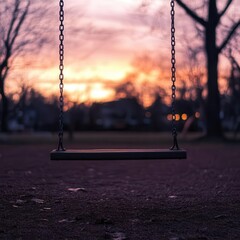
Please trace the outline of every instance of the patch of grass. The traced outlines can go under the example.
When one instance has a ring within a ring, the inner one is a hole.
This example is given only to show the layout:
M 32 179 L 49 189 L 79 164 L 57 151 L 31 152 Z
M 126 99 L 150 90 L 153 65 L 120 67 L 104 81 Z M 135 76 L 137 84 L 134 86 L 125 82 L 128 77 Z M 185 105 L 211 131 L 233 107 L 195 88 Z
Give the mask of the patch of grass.
M 112 132 L 108 131 L 104 132 L 92 132 L 76 132 L 71 136 L 66 132 L 64 135 L 64 142 L 68 145 L 73 145 L 77 144 L 82 145 L 107 145 L 127 145 L 130 147 L 135 145 L 158 146 L 171 146 L 173 141 L 171 132 Z M 0 134 L 0 144 L 11 144 L 45 144 L 54 145 L 58 143 L 58 134 L 49 132 L 33 132 L 31 133 L 20 133 L 4 134 Z M 230 143 L 239 142 L 240 138 L 234 139 L 237 141 L 231 141 L 231 133 L 227 133 L 225 140 L 203 138 L 203 135 L 200 133 L 189 133 L 184 136 L 180 134 L 178 136 L 178 140 L 180 144 L 180 147 L 185 144 L 197 144 L 226 143 Z

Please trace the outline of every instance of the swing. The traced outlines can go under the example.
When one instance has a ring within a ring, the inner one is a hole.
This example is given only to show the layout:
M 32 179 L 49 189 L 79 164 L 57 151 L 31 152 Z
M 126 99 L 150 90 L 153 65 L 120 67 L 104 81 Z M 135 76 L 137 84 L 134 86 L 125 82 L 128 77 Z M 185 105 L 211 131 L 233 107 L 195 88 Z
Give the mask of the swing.
M 59 15 L 60 24 L 59 29 L 60 33 L 59 38 L 60 43 L 59 46 L 59 59 L 60 63 L 59 68 L 60 71 L 59 78 L 60 83 L 59 86 L 60 91 L 59 104 L 60 111 L 59 118 L 58 148 L 50 153 L 51 160 L 130 160 L 159 159 L 186 159 L 187 155 L 186 151 L 179 148 L 177 137 L 175 108 L 176 88 L 175 83 L 176 79 L 175 75 L 176 71 L 175 64 L 175 32 L 174 17 L 175 13 L 174 8 L 174 0 L 170 0 L 171 10 L 171 68 L 172 94 L 172 126 L 173 146 L 169 149 L 85 149 L 87 150 L 81 149 L 66 150 L 63 145 L 63 108 L 64 104 L 63 95 L 63 81 L 64 77 L 63 72 L 64 67 L 63 63 L 64 57 L 64 0 L 60 0 L 59 3 L 60 8 Z

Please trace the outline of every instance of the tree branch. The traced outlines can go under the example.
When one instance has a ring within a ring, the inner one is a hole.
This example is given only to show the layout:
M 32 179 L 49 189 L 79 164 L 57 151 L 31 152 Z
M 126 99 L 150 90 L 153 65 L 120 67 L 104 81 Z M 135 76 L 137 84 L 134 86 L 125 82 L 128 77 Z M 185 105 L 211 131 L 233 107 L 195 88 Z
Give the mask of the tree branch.
M 230 54 L 229 58 L 230 58 L 233 64 L 235 64 L 235 65 L 240 73 L 240 66 L 236 59 L 233 57 L 231 53 Z
M 8 65 L 5 69 L 5 70 L 2 76 L 1 77 L 3 82 L 5 80 L 8 74 L 9 69 Z
M 219 19 L 225 14 L 232 2 L 232 0 L 228 0 L 228 2 L 227 2 L 225 7 L 224 8 L 218 15 L 218 19 Z
M 6 40 L 5 41 L 5 45 L 8 46 L 10 45 L 10 41 L 11 35 L 15 22 L 17 19 L 17 14 L 19 10 L 19 1 L 17 0 L 15 4 L 14 11 L 13 9 L 12 17 L 8 31 Z
M 28 3 L 25 9 L 24 10 L 24 11 L 19 20 L 14 32 L 14 35 L 11 41 L 11 46 L 14 44 L 15 40 L 18 35 L 20 29 L 25 19 L 28 12 L 29 7 L 30 5 L 30 1 L 28 1 Z
M 226 46 L 235 33 L 235 32 L 240 25 L 240 20 L 237 20 L 239 21 L 235 23 L 232 27 L 227 36 L 218 49 L 218 53 L 220 53 Z
M 182 0 L 176 0 L 176 1 L 180 7 L 182 7 L 188 15 L 194 19 L 194 20 L 200 24 L 205 27 L 206 25 L 206 21 L 202 18 L 200 17 L 192 10 L 184 3 L 183 4 Z

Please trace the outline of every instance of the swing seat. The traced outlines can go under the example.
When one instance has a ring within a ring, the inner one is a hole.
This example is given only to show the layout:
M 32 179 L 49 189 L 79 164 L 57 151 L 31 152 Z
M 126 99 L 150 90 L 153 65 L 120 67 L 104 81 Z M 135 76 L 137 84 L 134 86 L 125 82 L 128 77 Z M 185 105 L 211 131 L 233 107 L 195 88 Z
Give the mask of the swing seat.
M 74 149 L 64 150 L 66 151 L 53 150 L 50 154 L 51 160 L 136 160 L 153 159 L 157 160 L 164 159 L 186 159 L 187 155 L 186 151 L 184 150 L 157 149 L 88 149 L 82 150 Z

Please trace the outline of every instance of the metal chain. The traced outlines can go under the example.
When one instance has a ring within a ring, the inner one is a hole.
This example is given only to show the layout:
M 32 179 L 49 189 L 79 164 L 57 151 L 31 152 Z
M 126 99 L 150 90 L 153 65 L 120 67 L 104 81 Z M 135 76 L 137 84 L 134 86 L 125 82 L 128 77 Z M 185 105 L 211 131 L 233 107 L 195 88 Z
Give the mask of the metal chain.
M 60 80 L 59 87 L 60 91 L 59 104 L 60 111 L 59 116 L 59 135 L 58 133 L 59 140 L 58 147 L 58 151 L 65 151 L 64 147 L 63 146 L 63 114 L 64 102 L 63 93 L 64 83 L 63 85 L 64 75 L 63 71 L 64 69 L 64 7 L 64 0 L 60 0 L 59 3 L 60 10 L 59 13 L 59 19 L 60 23 L 59 28 L 59 33 L 60 31 L 59 38 L 60 43 L 59 46 L 59 62 L 60 60 L 59 68 L 60 72 L 59 77 L 59 82 Z M 170 4 L 171 6 L 171 57 L 171 61 L 172 67 L 171 65 L 172 97 L 172 129 L 173 141 L 173 145 L 170 149 L 179 149 L 178 143 L 177 140 L 176 119 L 175 106 L 176 92 L 176 88 L 175 84 L 176 80 L 176 68 L 175 63 L 176 65 L 175 50 L 175 23 L 174 19 L 175 15 L 174 4 L 174 0 L 171 0 Z
M 176 66 L 175 47 L 176 43 L 175 38 L 175 17 L 174 0 L 172 0 L 170 1 L 171 11 L 170 10 L 171 18 L 171 78 L 172 84 L 171 88 L 172 92 L 171 98 L 172 96 L 172 107 L 171 105 L 172 111 L 172 131 L 173 141 L 173 145 L 171 148 L 171 150 L 179 150 L 179 148 L 177 138 L 176 119 L 175 105 L 176 95 L 176 84 L 175 86 L 176 78 Z
M 59 72 L 60 70 L 59 77 L 59 88 L 60 92 L 59 103 L 59 111 L 60 109 L 59 118 L 59 131 L 58 136 L 59 140 L 58 147 L 58 151 L 65 151 L 64 147 L 63 146 L 63 114 L 64 102 L 63 93 L 64 83 L 63 85 L 64 75 L 63 71 L 64 69 L 64 0 L 60 0 L 59 3 L 60 10 L 59 11 L 59 19 L 60 23 L 59 28 L 59 43 L 60 41 L 59 48 Z

